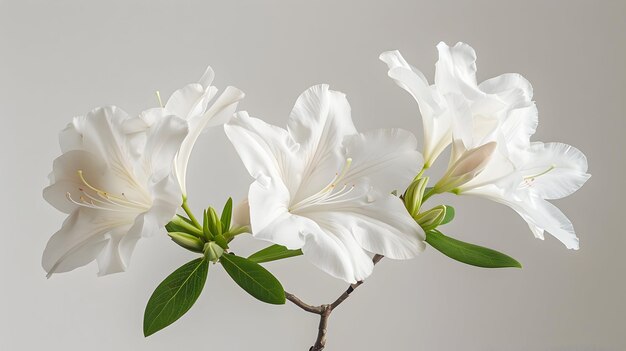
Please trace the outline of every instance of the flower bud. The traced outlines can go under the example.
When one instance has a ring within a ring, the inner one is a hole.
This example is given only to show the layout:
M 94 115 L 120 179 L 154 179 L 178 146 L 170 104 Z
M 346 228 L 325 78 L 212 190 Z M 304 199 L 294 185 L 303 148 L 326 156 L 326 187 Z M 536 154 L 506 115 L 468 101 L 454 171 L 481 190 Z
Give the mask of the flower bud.
M 204 254 L 207 259 L 215 263 L 216 263 L 219 259 L 224 253 L 224 249 L 215 242 L 211 241 L 204 244 Z
M 444 176 L 438 181 L 434 188 L 435 193 L 442 193 L 450 191 L 468 182 L 474 178 L 484 170 L 496 148 L 497 142 L 490 142 L 476 148 L 465 151 L 458 160 L 453 163 L 448 169 Z
M 222 226 L 220 218 L 217 214 L 214 208 L 210 207 L 209 206 L 208 213 L 208 217 L 209 221 L 208 223 L 209 229 L 213 235 L 213 236 L 217 236 L 222 234 Z
M 187 233 L 179 232 L 170 232 L 168 234 L 173 241 L 182 247 L 192 251 L 202 253 L 204 248 L 204 242 L 196 236 Z
M 413 181 L 409 186 L 405 192 L 403 197 L 405 206 L 410 215 L 414 217 L 418 214 L 421 206 L 424 193 L 429 177 L 424 177 Z
M 440 205 L 429 210 L 419 214 L 415 218 L 416 222 L 421 226 L 424 231 L 428 231 L 434 229 L 441 224 L 444 219 L 446 215 L 446 206 Z

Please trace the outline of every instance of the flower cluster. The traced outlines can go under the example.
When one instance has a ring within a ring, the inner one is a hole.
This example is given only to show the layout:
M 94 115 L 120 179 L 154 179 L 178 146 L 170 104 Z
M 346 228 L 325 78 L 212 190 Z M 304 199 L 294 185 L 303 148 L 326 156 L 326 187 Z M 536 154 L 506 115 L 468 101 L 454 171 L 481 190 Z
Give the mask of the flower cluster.
M 441 203 L 424 210 L 424 204 L 439 193 L 481 196 L 506 205 L 520 214 L 536 237 L 543 239 L 546 230 L 572 250 L 580 247 L 571 223 L 549 200 L 569 196 L 588 180 L 586 156 L 569 144 L 530 142 L 539 121 L 530 83 L 519 74 L 504 74 L 477 84 L 475 50 L 461 42 L 452 47 L 440 42 L 434 84 L 429 84 L 423 73 L 408 64 L 398 51 L 383 52 L 379 58 L 388 65 L 388 76 L 416 100 L 422 120 L 423 149 L 419 152 L 417 138 L 409 131 L 390 128 L 358 133 L 353 123 L 347 96 L 324 85 L 313 86 L 299 96 L 284 128 L 274 126 L 235 108 L 245 94 L 230 86 L 219 95 L 211 84 L 214 75 L 210 67 L 199 81 L 175 91 L 165 104 L 131 116 L 117 107 L 102 107 L 76 118 L 60 133 L 62 155 L 54 161 L 50 184 L 42 194 L 50 204 L 69 215 L 60 230 L 52 236 L 43 254 L 43 266 L 49 275 L 69 271 L 96 260 L 102 275 L 126 270 L 135 245 L 140 238 L 166 232 L 178 245 L 202 256 L 173 272 L 156 290 L 146 309 L 144 332 L 147 336 L 175 321 L 190 308 L 202 289 L 210 262 L 220 263 L 238 285 L 260 300 L 271 303 L 285 303 L 285 293 L 280 282 L 258 263 L 302 255 L 318 268 L 353 285 L 369 276 L 379 258 L 410 259 L 419 254 L 428 244 L 455 260 L 482 267 L 514 267 L 520 264 L 505 254 L 445 236 L 438 228 L 454 219 L 454 208 Z M 222 127 L 252 178 L 247 197 L 234 208 L 229 200 L 220 215 L 210 206 L 199 220 L 187 205 L 186 169 L 194 144 L 205 128 Z M 246 258 L 235 255 L 230 248 L 231 241 L 244 232 L 273 245 Z M 431 187 L 426 172 L 450 145 L 448 169 Z M 186 290 L 189 296 L 175 295 Z

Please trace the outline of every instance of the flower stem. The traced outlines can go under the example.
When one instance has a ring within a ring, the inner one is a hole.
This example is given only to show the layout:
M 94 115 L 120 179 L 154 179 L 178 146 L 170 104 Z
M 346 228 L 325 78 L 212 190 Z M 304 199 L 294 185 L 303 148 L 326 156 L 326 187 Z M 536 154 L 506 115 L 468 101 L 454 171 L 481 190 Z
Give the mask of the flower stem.
M 181 206 L 182 208 L 196 227 L 202 229 L 202 226 L 195 217 L 188 206 L 186 196 L 183 196 L 183 202 Z
M 328 323 L 329 318 L 333 310 L 336 308 L 349 297 L 351 293 L 363 283 L 363 281 L 358 281 L 357 283 L 351 284 L 345 292 L 341 295 L 331 304 L 325 304 L 318 306 L 313 306 L 306 303 L 291 293 L 285 292 L 286 298 L 297 306 L 306 311 L 320 316 L 320 320 L 318 328 L 318 334 L 314 345 L 310 347 L 309 351 L 320 351 L 325 348 Z M 377 254 L 372 259 L 373 263 L 377 264 L 384 256 Z

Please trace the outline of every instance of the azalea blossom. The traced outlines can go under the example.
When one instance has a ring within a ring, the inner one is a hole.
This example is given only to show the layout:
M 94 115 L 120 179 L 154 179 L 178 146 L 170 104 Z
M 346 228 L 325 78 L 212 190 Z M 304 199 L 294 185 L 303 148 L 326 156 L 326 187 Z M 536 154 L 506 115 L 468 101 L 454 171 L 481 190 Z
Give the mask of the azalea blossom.
M 175 115 L 186 120 L 189 125 L 189 133 L 183 142 L 175 161 L 175 170 L 183 195 L 187 195 L 186 184 L 186 175 L 188 162 L 195 143 L 202 132 L 208 128 L 222 125 L 229 120 L 236 110 L 238 102 L 246 95 L 236 87 L 228 86 L 221 95 L 212 102 L 219 90 L 211 84 L 214 78 L 214 71 L 209 66 L 197 83 L 188 84 L 171 95 L 164 107 L 167 114 Z
M 479 195 L 507 205 L 517 211 L 528 223 L 535 236 L 543 239 L 543 231 L 548 231 L 570 248 L 577 249 L 579 245 L 572 224 L 560 210 L 546 200 L 560 198 L 571 194 L 581 187 L 589 177 L 587 173 L 587 162 L 585 156 L 575 148 L 564 144 L 531 142 L 530 138 L 535 132 L 538 122 L 537 108 L 532 100 L 533 93 L 531 84 L 519 74 L 504 74 L 478 84 L 476 78 L 476 54 L 468 44 L 458 43 L 452 48 L 441 42 L 438 46 L 440 58 L 437 64 L 436 85 L 430 89 L 438 92 L 445 102 L 441 107 L 452 122 L 451 135 L 452 150 L 448 170 L 443 178 L 435 187 L 436 192 L 452 191 L 458 194 L 470 194 Z
M 287 129 L 276 127 L 241 112 L 225 125 L 226 132 L 250 174 L 255 180 L 250 187 L 248 195 L 251 229 L 255 237 L 285 246 L 290 249 L 301 249 L 310 262 L 331 275 L 352 283 L 368 277 L 373 269 L 371 254 L 380 254 L 393 259 L 407 259 L 416 256 L 424 247 L 424 233 L 408 213 L 400 199 L 390 193 L 394 190 L 406 188 L 422 165 L 422 157 L 416 149 L 416 139 L 410 132 L 397 129 L 385 129 L 359 134 L 352 123 L 349 104 L 343 94 L 329 89 L 327 85 L 318 85 L 307 90 L 298 99 L 290 116 Z
M 445 108 L 445 100 L 442 93 L 437 90 L 438 84 L 441 79 L 442 59 L 437 64 L 437 73 L 435 77 L 435 85 L 429 85 L 428 81 L 422 72 L 407 63 L 398 50 L 381 53 L 380 59 L 387 64 L 389 69 L 388 74 L 397 84 L 411 94 L 417 102 L 422 120 L 423 130 L 423 147 L 424 167 L 428 169 L 451 142 L 452 124 L 451 114 Z
M 165 231 L 164 227 L 175 214 L 182 201 L 180 188 L 172 171 L 175 156 L 188 132 L 188 125 L 183 119 L 168 115 L 164 109 L 157 108 L 146 111 L 138 117 L 131 117 L 117 107 L 96 108 L 84 116 L 76 117 L 60 135 L 62 155 L 55 160 L 50 178 L 51 185 L 43 190 L 43 197 L 53 206 L 69 215 L 58 232 L 49 240 L 43 255 L 42 264 L 49 277 L 54 273 L 70 271 L 97 259 L 100 275 L 123 271 L 127 268 L 135 245 L 140 238 Z

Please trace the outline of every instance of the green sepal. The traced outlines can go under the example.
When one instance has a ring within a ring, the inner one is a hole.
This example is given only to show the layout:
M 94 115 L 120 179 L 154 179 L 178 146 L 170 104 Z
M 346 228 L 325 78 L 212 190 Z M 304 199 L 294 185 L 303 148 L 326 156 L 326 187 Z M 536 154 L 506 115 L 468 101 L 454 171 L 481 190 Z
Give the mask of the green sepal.
M 486 268 L 522 268 L 521 264 L 510 256 L 488 248 L 468 243 L 446 236 L 437 230 L 433 230 L 426 232 L 426 242 L 445 255 L 453 259 L 466 264 Z
M 259 264 L 242 257 L 237 256 L 233 254 L 225 254 L 220 258 L 220 262 L 231 278 L 243 289 L 258 300 L 272 304 L 284 304 L 286 300 L 284 289 L 279 281 L 267 270 Z
M 185 314 L 193 305 L 201 293 L 207 278 L 209 265 L 206 259 L 202 257 L 187 263 L 176 270 L 163 280 L 155 290 L 148 301 L 144 314 L 143 328 L 144 336 L 149 336 L 173 323 Z
M 285 247 L 280 245 L 274 244 L 256 252 L 249 256 L 248 260 L 258 263 L 261 263 L 273 261 L 291 257 L 299 256 L 303 254 L 301 249 L 293 250 L 288 249 Z
M 411 216 L 414 217 L 418 214 L 422 204 L 422 201 L 425 189 L 429 179 L 428 177 L 423 177 L 415 180 L 410 184 L 403 195 L 403 199 L 405 207 Z
M 443 225 L 446 224 L 450 222 L 454 219 L 455 215 L 455 211 L 454 207 L 448 205 L 444 205 L 446 209 L 445 215 L 443 219 L 439 225 Z
M 425 232 L 429 231 L 434 229 L 441 224 L 446 215 L 446 206 L 440 205 L 419 214 L 415 218 L 416 222 L 420 225 Z
M 218 244 L 214 241 L 211 241 L 204 244 L 204 254 L 207 259 L 212 262 L 215 263 L 219 260 L 221 256 L 223 256 L 225 250 Z
M 229 198 L 225 204 L 221 214 L 221 218 L 222 232 L 225 233 L 229 231 L 231 224 L 232 215 L 233 203 L 232 198 L 229 197 Z
M 225 250 L 229 249 L 228 242 L 224 235 L 221 234 L 214 237 L 214 241 L 221 247 Z

